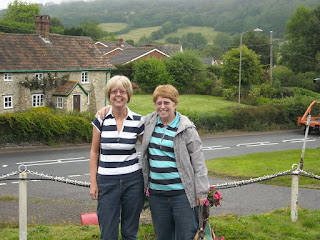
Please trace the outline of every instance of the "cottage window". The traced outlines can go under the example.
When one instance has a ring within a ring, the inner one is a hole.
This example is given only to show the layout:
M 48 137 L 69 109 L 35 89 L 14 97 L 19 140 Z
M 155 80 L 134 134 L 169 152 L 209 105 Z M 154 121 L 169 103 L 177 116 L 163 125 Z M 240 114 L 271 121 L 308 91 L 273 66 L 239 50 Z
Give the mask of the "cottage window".
M 61 97 L 57 97 L 57 108 L 62 109 L 63 107 L 63 98 Z
M 89 83 L 89 73 L 87 72 L 82 72 L 81 75 L 81 83 Z
M 32 106 L 35 107 L 43 106 L 44 105 L 44 101 L 43 94 L 33 94 L 32 97 Z
M 4 109 L 9 109 L 13 108 L 13 96 L 11 95 L 6 95 L 8 96 L 3 96 Z
M 13 73 L 5 73 L 4 76 L 4 81 L 13 81 Z
M 43 81 L 43 73 L 35 73 L 35 77 L 38 78 L 39 81 Z

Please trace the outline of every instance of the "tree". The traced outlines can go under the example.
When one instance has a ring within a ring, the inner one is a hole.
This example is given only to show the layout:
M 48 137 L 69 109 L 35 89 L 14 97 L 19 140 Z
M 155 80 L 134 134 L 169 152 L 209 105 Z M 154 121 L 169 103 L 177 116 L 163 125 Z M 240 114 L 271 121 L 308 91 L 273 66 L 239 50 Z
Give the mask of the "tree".
M 205 37 L 200 33 L 187 33 L 187 34 L 182 36 L 181 40 L 182 42 L 183 48 L 188 49 L 192 49 L 203 50 L 205 47 L 207 43 L 207 41 Z
M 244 45 L 242 47 L 242 56 L 241 60 L 242 64 L 241 63 L 242 68 L 241 75 L 241 86 L 247 87 L 253 84 L 261 83 L 260 82 L 262 78 L 261 75 L 263 72 L 263 70 L 259 60 L 260 56 L 256 54 L 253 50 L 249 49 Z M 234 48 L 227 52 L 223 57 L 222 73 L 223 77 L 223 81 L 225 85 L 229 87 L 236 86 L 239 84 L 239 74 L 240 56 L 240 52 L 239 48 Z
M 281 64 L 285 65 L 291 69 L 296 73 L 301 72 L 315 71 L 317 67 L 317 55 L 320 51 L 320 32 L 319 28 L 320 22 L 320 3 L 317 8 L 311 9 L 304 6 L 298 7 L 295 13 L 291 17 L 287 24 L 287 28 L 284 36 L 288 39 L 288 43 L 284 45 L 281 49 L 282 57 Z
M 170 58 L 166 59 L 165 62 L 167 69 L 170 73 L 174 80 L 173 85 L 177 88 L 180 93 L 185 93 L 193 89 L 191 88 L 197 80 L 197 76 L 200 72 L 205 70 L 204 65 L 200 58 L 190 51 L 185 51 L 181 53 L 181 52 L 175 54 Z
M 266 34 L 256 33 L 252 31 L 243 34 L 243 44 L 245 44 L 248 48 L 252 50 L 257 54 L 261 56 L 260 60 L 262 65 L 267 66 L 269 66 L 270 60 L 270 42 Z M 240 38 L 236 38 L 231 45 L 235 46 L 239 46 L 240 42 Z
M 28 23 L 34 23 L 34 16 L 40 14 L 40 7 L 36 4 L 30 4 L 16 0 L 14 2 L 9 4 L 7 9 L 5 13 L 4 14 L 3 20 L 19 22 Z
M 108 34 L 102 30 L 99 26 L 99 24 L 97 21 L 91 20 L 85 20 L 78 26 L 64 29 L 64 35 L 79 36 L 89 36 L 95 41 L 96 41 L 103 38 L 103 37 Z
M 230 46 L 232 42 L 232 37 L 230 35 L 221 32 L 217 34 L 213 42 L 213 45 L 222 49 L 224 55 L 227 52 L 228 48 L 228 46 Z
M 136 62 L 133 67 L 134 71 L 134 74 L 133 81 L 137 83 L 145 93 L 152 93 L 154 90 L 156 86 L 164 84 L 172 83 L 172 78 L 166 69 L 166 65 L 164 63 L 162 59 L 152 58 L 147 58 L 147 59 Z

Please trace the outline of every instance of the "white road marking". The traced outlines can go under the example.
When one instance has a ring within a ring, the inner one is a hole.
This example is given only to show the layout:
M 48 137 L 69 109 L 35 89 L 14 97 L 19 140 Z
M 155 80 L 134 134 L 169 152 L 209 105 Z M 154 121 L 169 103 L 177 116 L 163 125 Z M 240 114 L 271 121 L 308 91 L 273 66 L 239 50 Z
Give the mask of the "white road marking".
M 216 145 L 218 146 L 214 146 L 202 147 L 202 150 L 206 151 L 207 150 L 216 150 L 227 149 L 231 147 L 224 147 L 221 145 Z
M 8 166 L 9 165 L 2 165 L 3 168 L 4 166 L 4 168 Z
M 238 147 L 244 146 L 249 147 L 263 146 L 270 145 L 276 145 L 280 143 L 261 142 L 256 142 L 254 143 L 245 143 L 235 145 Z
M 82 175 L 77 174 L 79 175 L 70 175 L 66 176 L 71 178 L 74 177 L 78 177 Z
M 304 142 L 304 138 L 300 139 L 296 139 L 282 140 L 282 142 L 287 143 L 299 143 Z M 312 141 L 316 141 L 316 139 L 311 139 L 307 138 L 306 141 L 308 142 Z
M 85 161 L 89 161 L 91 159 L 82 159 L 85 157 L 80 157 L 82 158 L 72 158 L 66 159 L 48 160 L 39 161 L 29 162 L 23 162 L 17 163 L 15 164 L 20 165 L 22 164 L 26 166 L 38 166 L 47 165 L 58 164 L 71 163 L 75 162 L 76 163 Z
M 0 183 L 0 187 L 2 185 L 8 185 L 5 183 Z

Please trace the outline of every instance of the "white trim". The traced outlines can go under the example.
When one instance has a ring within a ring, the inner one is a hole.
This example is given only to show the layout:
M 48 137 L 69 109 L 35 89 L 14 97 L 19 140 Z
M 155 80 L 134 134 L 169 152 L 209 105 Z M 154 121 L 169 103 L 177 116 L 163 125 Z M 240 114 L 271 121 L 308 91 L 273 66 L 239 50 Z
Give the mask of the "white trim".
M 120 49 L 122 51 L 124 50 L 118 47 L 104 54 L 105 55 L 107 55 L 115 51 L 116 50 Z
M 63 97 L 57 97 L 57 108 L 59 109 L 63 109 Z M 61 100 L 61 102 L 58 101 Z M 61 107 L 60 105 L 61 103 Z
M 13 107 L 13 95 L 4 95 L 3 98 L 3 108 L 6 109 L 12 109 Z M 12 98 L 8 101 L 6 101 L 6 98 Z M 6 102 L 8 105 L 8 102 L 10 106 L 6 106 Z
M 143 57 L 155 51 L 159 52 L 161 54 L 170 58 L 170 56 L 163 52 L 157 49 L 152 49 L 152 50 L 145 53 L 129 61 L 123 64 L 127 64 Z
M 31 98 L 32 102 L 32 107 L 37 107 L 44 106 L 44 94 L 32 94 Z
M 38 81 L 43 81 L 44 75 L 44 73 L 40 72 L 39 73 L 35 73 L 35 75 L 34 76 L 40 80 Z M 38 76 L 37 77 L 37 75 L 38 75 Z
M 95 43 L 96 45 L 99 44 L 104 45 L 102 46 L 109 47 L 107 45 L 99 41 Z
M 82 71 L 81 74 L 81 83 L 84 84 L 90 83 L 89 80 L 89 72 L 87 71 Z M 83 81 L 84 76 L 85 74 L 85 80 L 87 81 Z
M 4 80 L 5 82 L 9 82 L 13 81 L 13 75 L 14 77 L 13 73 L 4 73 Z

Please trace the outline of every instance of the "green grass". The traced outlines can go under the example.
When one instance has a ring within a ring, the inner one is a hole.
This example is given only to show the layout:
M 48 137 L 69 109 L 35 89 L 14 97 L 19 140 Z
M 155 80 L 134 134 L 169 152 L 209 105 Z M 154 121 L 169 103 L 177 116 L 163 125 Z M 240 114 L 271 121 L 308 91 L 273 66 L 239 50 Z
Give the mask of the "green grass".
M 218 216 L 210 217 L 210 224 L 219 240 L 223 235 L 226 240 L 239 240 L 243 239 L 258 240 L 270 240 L 274 239 L 291 240 L 315 240 L 320 239 L 320 210 L 299 209 L 298 221 L 294 223 L 291 220 L 291 215 L 289 207 L 283 209 L 279 209 L 259 215 L 240 216 L 233 214 L 223 214 Z M 88 226 L 70 225 L 44 225 L 32 225 L 28 226 L 28 239 L 37 240 L 86 240 L 99 238 L 99 230 L 98 226 L 92 225 Z M 5 240 L 19 240 L 19 233 L 18 224 L 6 223 L 0 223 L 0 239 Z M 140 226 L 138 234 L 138 240 L 155 240 L 153 228 L 151 225 Z
M 208 112 L 228 108 L 226 107 L 237 106 L 237 102 L 226 101 L 221 97 L 217 97 L 205 95 L 179 95 L 179 103 L 177 107 L 177 111 L 193 111 L 201 113 L 202 112 Z M 155 110 L 155 107 L 152 99 L 152 95 L 134 95 L 128 105 L 131 110 L 140 114 L 143 115 L 149 114 Z
M 157 42 L 161 43 L 165 43 L 165 38 L 170 37 L 178 37 L 180 38 L 190 32 L 195 33 L 200 33 L 207 39 L 208 43 L 208 44 L 212 45 L 213 44 L 213 40 L 218 32 L 213 29 L 214 28 L 206 27 L 199 27 L 194 26 L 190 27 L 187 27 L 179 29 L 175 32 L 165 35 L 165 37 L 156 41 Z M 134 29 L 125 34 L 124 34 L 117 36 L 122 38 L 126 40 L 133 40 L 136 44 L 140 38 L 144 36 L 146 37 L 150 37 L 152 32 L 159 30 L 162 26 L 156 26 L 154 27 L 140 28 Z M 105 31 L 110 32 L 116 32 L 123 29 L 127 27 L 127 23 L 102 23 L 98 25 Z
M 206 163 L 210 176 L 231 177 L 241 179 L 247 179 L 259 177 L 289 170 L 293 164 L 299 164 L 301 156 L 301 150 L 290 150 L 288 151 L 282 151 L 263 153 L 257 153 L 225 158 L 218 158 L 206 161 Z M 320 175 L 320 148 L 316 149 L 306 149 L 304 157 L 304 171 L 311 172 L 316 175 Z M 320 188 L 320 181 L 315 179 L 306 177 L 299 177 L 299 187 Z M 291 187 L 291 176 L 282 176 L 269 180 L 263 182 L 263 183 Z
M 213 29 L 214 28 L 206 27 L 198 27 L 192 26 L 194 27 L 188 27 L 182 28 L 177 31 L 173 33 L 171 33 L 165 36 L 166 37 L 162 39 L 156 40 L 159 42 L 165 42 L 165 38 L 169 37 L 177 37 L 181 38 L 184 35 L 191 32 L 194 33 L 200 33 L 205 37 L 208 42 L 208 44 L 212 45 L 213 43 L 213 41 L 218 32 Z
M 101 23 L 100 25 L 99 23 L 99 28 L 100 26 L 102 30 L 109 32 L 116 32 L 125 28 L 129 25 L 125 23 Z
M 141 37 L 145 36 L 146 37 L 150 37 L 152 32 L 156 31 L 162 27 L 160 26 L 154 26 L 156 27 L 152 27 L 142 28 L 134 29 L 125 34 L 122 34 L 118 36 L 125 40 L 134 40 L 135 43 L 137 43 Z

